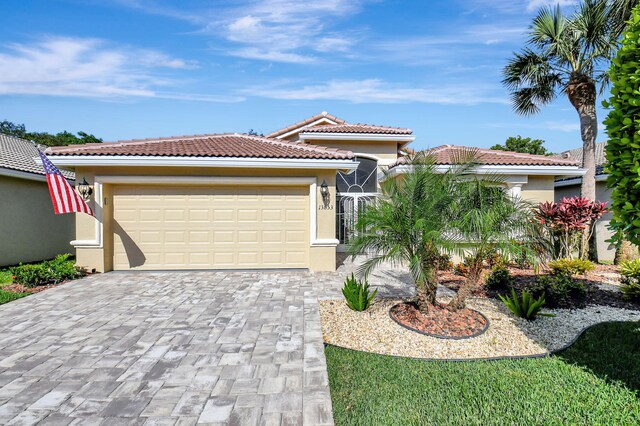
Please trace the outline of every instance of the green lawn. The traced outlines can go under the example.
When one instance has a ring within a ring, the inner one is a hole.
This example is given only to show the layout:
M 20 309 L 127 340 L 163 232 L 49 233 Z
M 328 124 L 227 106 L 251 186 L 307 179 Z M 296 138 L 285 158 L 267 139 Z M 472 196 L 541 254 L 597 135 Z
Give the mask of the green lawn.
M 637 392 L 640 387 L 640 322 L 602 324 L 590 330 L 570 349 L 560 355 L 547 358 L 515 360 L 460 362 L 423 361 L 370 354 L 328 346 L 325 350 L 328 366 L 335 423 L 339 425 L 553 425 L 572 424 L 610 424 L 623 425 L 640 424 L 640 403 Z
M 6 291 L 0 289 L 0 305 L 7 303 L 12 301 L 29 295 L 31 293 L 18 293 Z
M 0 267 L 0 288 L 1 288 L 5 285 L 10 284 L 12 281 L 12 277 L 11 272 L 7 269 L 1 269 Z

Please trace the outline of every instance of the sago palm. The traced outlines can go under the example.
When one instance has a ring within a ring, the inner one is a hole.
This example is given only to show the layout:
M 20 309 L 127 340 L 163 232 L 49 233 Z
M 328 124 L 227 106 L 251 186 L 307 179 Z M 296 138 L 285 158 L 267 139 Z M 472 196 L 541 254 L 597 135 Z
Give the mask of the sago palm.
M 531 115 L 539 112 L 541 107 L 551 103 L 560 94 L 566 95 L 579 116 L 581 136 L 583 144 L 583 166 L 587 171 L 582 180 L 582 196 L 594 200 L 596 196 L 595 189 L 595 145 L 598 128 L 596 109 L 596 101 L 598 89 L 603 90 L 608 82 L 608 69 L 610 60 L 617 48 L 618 35 L 611 19 L 609 6 L 611 2 L 606 0 L 584 0 L 572 16 L 565 15 L 560 8 L 542 8 L 534 19 L 529 29 L 527 46 L 520 52 L 515 54 L 503 71 L 503 83 L 511 92 L 514 110 L 521 115 Z
M 436 292 L 438 284 L 437 273 L 438 258 L 441 252 L 453 250 L 459 242 L 459 236 L 450 232 L 453 218 L 451 206 L 455 204 L 457 195 L 456 187 L 463 178 L 470 174 L 473 164 L 469 161 L 458 161 L 462 165 L 452 167 L 443 172 L 439 170 L 433 158 L 426 156 L 419 156 L 411 162 L 411 170 L 398 178 L 387 180 L 381 187 L 382 192 L 375 204 L 366 207 L 359 216 L 358 225 L 359 232 L 351 242 L 350 250 L 353 255 L 368 253 L 368 258 L 361 266 L 359 273 L 366 276 L 376 267 L 386 262 L 397 265 L 407 265 L 416 286 L 417 304 L 420 311 L 426 313 L 436 302 Z

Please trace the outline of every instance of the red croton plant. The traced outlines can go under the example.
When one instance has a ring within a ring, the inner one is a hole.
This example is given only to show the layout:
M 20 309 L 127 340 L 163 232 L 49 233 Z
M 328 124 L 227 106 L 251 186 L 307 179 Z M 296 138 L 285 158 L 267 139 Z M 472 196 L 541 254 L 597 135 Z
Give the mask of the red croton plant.
M 605 202 L 594 201 L 584 197 L 576 196 L 569 198 L 563 198 L 559 203 L 553 202 L 548 202 L 540 203 L 535 210 L 535 216 L 544 227 L 548 229 L 553 243 L 557 243 L 559 251 L 554 257 L 563 257 L 572 258 L 572 255 L 577 249 L 582 231 L 587 228 L 591 227 L 591 232 L 593 232 L 592 224 L 603 216 L 607 211 Z

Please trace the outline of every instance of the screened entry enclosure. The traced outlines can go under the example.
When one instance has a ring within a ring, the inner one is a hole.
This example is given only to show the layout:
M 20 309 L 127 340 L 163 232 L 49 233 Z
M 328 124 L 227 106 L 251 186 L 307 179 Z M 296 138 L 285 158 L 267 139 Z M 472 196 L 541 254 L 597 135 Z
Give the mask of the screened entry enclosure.
M 375 200 L 378 191 L 377 184 L 378 165 L 376 160 L 363 157 L 357 157 L 356 159 L 359 163 L 357 170 L 349 175 L 341 172 L 337 173 L 336 183 L 337 189 L 337 216 L 336 237 L 340 243 L 338 247 L 338 251 L 345 251 L 350 239 L 357 231 L 356 226 L 359 212 L 368 204 Z

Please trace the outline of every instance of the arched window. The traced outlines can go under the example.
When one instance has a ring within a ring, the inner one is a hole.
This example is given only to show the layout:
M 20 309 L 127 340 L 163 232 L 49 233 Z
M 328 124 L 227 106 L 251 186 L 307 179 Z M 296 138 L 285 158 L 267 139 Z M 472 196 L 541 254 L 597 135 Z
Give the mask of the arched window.
M 356 157 L 356 161 L 358 161 L 359 165 L 356 171 L 350 174 L 338 172 L 337 177 L 337 191 L 342 194 L 351 193 L 377 193 L 377 162 L 376 160 L 364 157 Z

